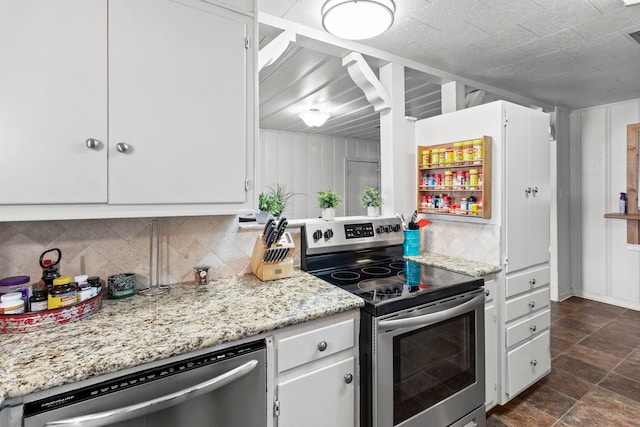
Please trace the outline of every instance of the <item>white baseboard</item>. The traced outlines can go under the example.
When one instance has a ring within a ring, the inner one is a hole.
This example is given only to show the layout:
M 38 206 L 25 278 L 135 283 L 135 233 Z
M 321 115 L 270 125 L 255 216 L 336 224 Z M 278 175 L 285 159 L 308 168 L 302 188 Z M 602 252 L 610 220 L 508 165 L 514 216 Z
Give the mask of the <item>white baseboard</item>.
M 625 300 L 613 297 L 590 292 L 581 290 L 574 289 L 571 293 L 575 296 L 582 297 L 586 299 L 592 300 L 621 307 L 640 311 L 640 302 L 634 301 Z

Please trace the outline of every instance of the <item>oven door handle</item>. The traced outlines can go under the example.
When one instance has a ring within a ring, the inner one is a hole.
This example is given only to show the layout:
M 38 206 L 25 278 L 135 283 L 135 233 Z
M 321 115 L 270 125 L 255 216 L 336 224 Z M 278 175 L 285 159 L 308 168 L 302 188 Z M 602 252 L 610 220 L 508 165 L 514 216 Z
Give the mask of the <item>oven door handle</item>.
M 72 418 L 48 422 L 44 426 L 57 427 L 91 427 L 104 426 L 160 411 L 172 407 L 195 397 L 209 393 L 222 387 L 250 373 L 258 364 L 258 360 L 252 360 L 244 364 L 206 381 L 173 393 L 143 402 L 120 408 Z
M 393 330 L 418 326 L 427 326 L 451 318 L 469 311 L 470 308 L 484 302 L 484 293 L 481 294 L 468 301 L 456 306 L 440 311 L 423 315 L 400 319 L 392 320 L 382 320 L 378 323 L 378 327 L 387 330 Z

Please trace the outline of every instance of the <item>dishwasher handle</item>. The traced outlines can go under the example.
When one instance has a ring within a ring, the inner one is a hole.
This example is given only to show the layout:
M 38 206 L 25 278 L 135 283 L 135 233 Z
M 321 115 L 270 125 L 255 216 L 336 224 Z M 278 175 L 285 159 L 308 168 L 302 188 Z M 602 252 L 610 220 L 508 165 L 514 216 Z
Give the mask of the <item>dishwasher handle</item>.
M 252 360 L 244 364 L 206 381 L 179 391 L 170 394 L 146 401 L 128 406 L 115 409 L 72 418 L 49 422 L 44 427 L 97 427 L 127 420 L 152 413 L 175 406 L 192 398 L 203 395 L 218 389 L 250 373 L 258 364 L 258 360 Z
M 470 308 L 484 302 L 484 293 L 481 294 L 468 301 L 450 308 L 432 313 L 412 317 L 390 320 L 382 320 L 378 323 L 378 327 L 387 330 L 394 330 L 411 327 L 420 326 L 426 326 L 431 325 L 467 312 Z

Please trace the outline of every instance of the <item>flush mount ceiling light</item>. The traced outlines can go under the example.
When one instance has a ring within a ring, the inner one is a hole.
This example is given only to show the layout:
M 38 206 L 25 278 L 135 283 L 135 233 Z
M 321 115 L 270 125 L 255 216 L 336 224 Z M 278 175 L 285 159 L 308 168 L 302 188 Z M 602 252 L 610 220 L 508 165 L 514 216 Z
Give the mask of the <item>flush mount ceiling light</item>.
M 306 125 L 315 129 L 321 126 L 329 119 L 331 115 L 326 112 L 322 112 L 317 109 L 310 109 L 299 114 L 299 117 L 304 121 Z
M 625 6 L 630 6 L 638 4 L 640 4 L 640 0 L 623 0 Z
M 353 40 L 360 40 L 375 37 L 390 28 L 394 21 L 395 8 L 395 4 L 393 0 L 327 0 L 322 8 L 322 24 L 326 31 L 338 37 Z

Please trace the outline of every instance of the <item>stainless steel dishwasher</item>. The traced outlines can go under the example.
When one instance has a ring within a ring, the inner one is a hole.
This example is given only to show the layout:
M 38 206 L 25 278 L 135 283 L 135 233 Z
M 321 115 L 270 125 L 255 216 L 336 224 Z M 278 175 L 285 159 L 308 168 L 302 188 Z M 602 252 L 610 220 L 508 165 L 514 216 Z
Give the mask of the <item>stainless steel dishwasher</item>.
M 100 383 L 59 394 L 51 395 L 24 403 L 23 422 L 24 427 L 56 427 L 69 426 L 81 427 L 102 426 L 125 427 L 178 427 L 182 426 L 251 427 L 266 426 L 266 346 L 264 340 L 232 347 L 115 378 Z

